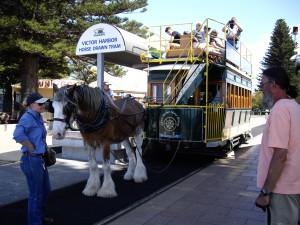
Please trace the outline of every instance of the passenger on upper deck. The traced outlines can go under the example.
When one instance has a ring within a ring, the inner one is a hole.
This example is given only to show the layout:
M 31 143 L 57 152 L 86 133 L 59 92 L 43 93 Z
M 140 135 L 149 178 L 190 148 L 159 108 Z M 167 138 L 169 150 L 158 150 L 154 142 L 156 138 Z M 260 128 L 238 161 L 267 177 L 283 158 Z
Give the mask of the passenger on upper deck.
M 172 39 L 171 39 L 170 43 L 180 44 L 180 40 L 181 34 L 179 32 L 175 31 L 173 31 L 171 27 L 166 27 L 165 30 L 166 33 L 171 36 Z
M 240 35 L 243 30 L 239 24 L 238 23 L 236 18 L 234 17 L 232 17 L 231 20 L 229 20 L 223 29 L 224 33 L 226 30 L 226 36 L 227 42 L 228 42 L 233 46 L 237 48 L 237 43 L 240 38 Z
M 206 45 L 206 38 L 208 38 L 208 44 L 210 41 L 209 31 L 212 29 L 206 26 L 204 26 L 203 31 L 199 31 L 198 33 L 198 37 L 201 37 L 198 39 L 198 43 L 193 47 L 197 47 L 203 49 L 204 49 Z M 201 23 L 200 26 L 201 28 Z M 196 35 L 195 36 L 196 38 Z
M 201 23 L 196 23 L 196 28 L 193 32 L 194 38 L 196 41 L 200 43 L 204 41 L 202 40 L 205 40 L 205 36 L 203 31 L 201 31 Z
M 218 37 L 218 33 L 214 28 L 210 33 L 210 44 L 214 47 L 219 49 L 223 49 L 225 48 L 224 41 L 220 38 Z

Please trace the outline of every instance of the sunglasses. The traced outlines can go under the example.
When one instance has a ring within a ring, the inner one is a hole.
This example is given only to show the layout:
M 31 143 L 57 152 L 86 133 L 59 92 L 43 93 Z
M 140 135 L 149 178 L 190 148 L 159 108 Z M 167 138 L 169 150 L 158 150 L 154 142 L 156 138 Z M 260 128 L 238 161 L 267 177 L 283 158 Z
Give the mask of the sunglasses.
M 45 104 L 45 103 L 36 103 L 40 106 L 46 105 Z

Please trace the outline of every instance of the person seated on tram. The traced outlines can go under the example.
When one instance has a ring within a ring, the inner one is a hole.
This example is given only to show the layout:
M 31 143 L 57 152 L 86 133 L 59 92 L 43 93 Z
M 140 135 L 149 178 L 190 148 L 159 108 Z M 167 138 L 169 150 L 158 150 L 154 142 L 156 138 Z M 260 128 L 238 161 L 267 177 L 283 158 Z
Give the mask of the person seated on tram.
M 214 55 L 222 56 L 223 55 L 225 50 L 223 41 L 218 37 L 218 34 L 216 30 L 212 30 L 210 34 L 209 44 L 210 44 L 209 48 L 209 52 Z
M 232 17 L 227 23 L 224 27 L 222 31 L 225 32 L 226 32 L 226 38 L 228 43 L 229 43 L 236 48 L 237 48 L 237 44 L 240 38 L 240 35 L 243 30 L 239 24 L 238 23 L 236 18 L 234 17 Z
M 214 28 L 210 33 L 210 42 L 213 47 L 218 48 L 223 50 L 225 49 L 225 45 L 224 41 L 220 38 L 218 37 L 218 33 Z
M 202 24 L 200 23 L 196 23 L 196 29 L 192 32 L 193 36 L 193 47 L 197 47 L 197 44 L 204 42 L 205 38 L 204 32 L 202 30 L 201 32 L 201 28 Z
M 210 40 L 210 36 L 209 33 L 211 29 L 212 28 L 210 28 L 206 26 L 204 26 L 203 31 L 198 31 L 198 35 L 197 33 L 198 38 L 197 39 L 198 43 L 195 44 L 194 47 L 201 48 L 201 49 L 205 49 L 206 45 L 206 41 L 208 38 L 208 44 Z M 195 32 L 195 36 L 196 38 L 196 34 Z M 201 23 L 200 26 L 201 28 Z
M 200 105 L 206 105 L 206 92 L 201 92 L 200 97 Z M 208 94 L 207 97 L 207 104 L 211 103 L 213 99 L 214 94 L 213 93 L 213 92 L 209 90 L 207 93 Z
M 166 33 L 171 36 L 170 45 L 170 47 L 178 47 L 180 46 L 180 42 L 181 34 L 177 31 L 173 31 L 171 27 L 166 27 L 165 30 Z

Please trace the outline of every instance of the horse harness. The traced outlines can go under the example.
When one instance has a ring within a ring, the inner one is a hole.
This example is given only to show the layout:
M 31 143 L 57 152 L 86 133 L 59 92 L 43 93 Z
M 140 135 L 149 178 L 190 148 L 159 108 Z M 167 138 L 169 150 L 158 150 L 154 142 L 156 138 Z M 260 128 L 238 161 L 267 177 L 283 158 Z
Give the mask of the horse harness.
M 78 124 L 79 128 L 80 131 L 84 133 L 92 133 L 99 130 L 104 127 L 109 120 L 113 120 L 118 119 L 122 116 L 130 117 L 135 116 L 141 114 L 145 112 L 145 109 L 137 113 L 131 114 L 127 114 L 123 113 L 129 101 L 134 99 L 134 98 L 130 96 L 128 97 L 124 97 L 126 98 L 121 107 L 121 109 L 115 108 L 118 106 L 111 106 L 111 104 L 109 104 L 109 96 L 106 95 L 103 91 L 104 90 L 100 90 L 101 100 L 99 107 L 96 111 L 95 119 L 94 120 L 89 122 L 85 121 L 82 121 L 82 120 L 76 111 L 76 108 L 78 105 L 71 96 L 69 96 L 66 92 L 65 95 L 67 103 L 66 107 L 64 110 L 64 114 L 67 112 L 73 114 L 75 119 Z M 53 121 L 57 121 L 64 122 L 69 124 L 69 118 L 68 120 L 60 118 L 53 118 Z M 128 126 L 130 126 L 133 130 L 136 126 L 132 124 L 128 121 L 124 120 Z M 109 109 L 111 109 L 116 112 L 115 115 L 116 116 L 110 115 Z M 72 105 L 73 106 L 68 106 L 68 104 Z

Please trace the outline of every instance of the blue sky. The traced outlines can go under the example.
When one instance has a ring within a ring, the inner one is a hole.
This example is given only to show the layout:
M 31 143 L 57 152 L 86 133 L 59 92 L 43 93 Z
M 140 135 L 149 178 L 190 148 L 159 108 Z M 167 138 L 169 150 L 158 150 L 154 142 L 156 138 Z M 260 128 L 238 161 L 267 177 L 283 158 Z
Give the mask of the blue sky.
M 206 1 L 202 0 L 186 0 L 182 1 L 166 0 L 148 0 L 147 12 L 143 13 L 135 13 L 126 15 L 129 19 L 134 19 L 142 23 L 146 26 L 150 26 L 185 23 L 194 23 L 203 21 L 207 18 L 211 18 L 221 22 L 226 23 L 233 15 L 237 18 L 244 30 L 242 34 L 242 40 L 251 51 L 253 55 L 253 73 L 259 73 L 259 63 L 267 50 L 272 32 L 275 26 L 276 19 L 283 18 L 291 29 L 294 26 L 300 26 L 300 0 L 238 0 L 233 0 L 229 1 L 221 0 L 210 0 Z M 300 33 L 298 36 L 298 41 L 300 38 Z

